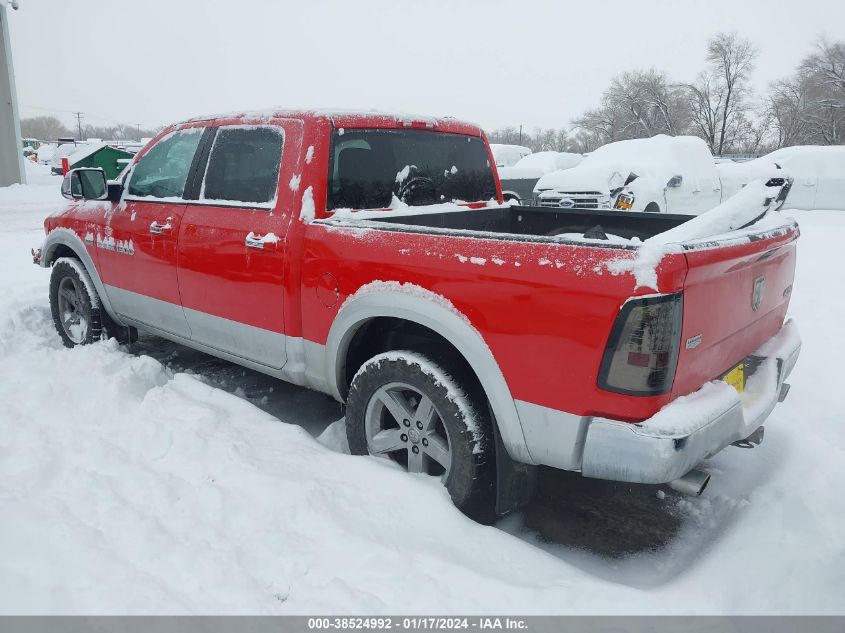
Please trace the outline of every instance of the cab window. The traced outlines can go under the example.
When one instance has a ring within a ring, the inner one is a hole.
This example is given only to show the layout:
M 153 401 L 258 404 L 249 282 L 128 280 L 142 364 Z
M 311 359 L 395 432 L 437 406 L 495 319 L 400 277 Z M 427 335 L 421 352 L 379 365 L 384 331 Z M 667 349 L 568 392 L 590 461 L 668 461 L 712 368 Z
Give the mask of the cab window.
M 131 174 L 128 185 L 129 196 L 161 198 L 182 198 L 187 177 L 203 131 L 200 127 L 175 132 L 159 141 L 154 147 L 137 162 Z
M 330 168 L 328 210 L 344 208 L 361 209 L 388 208 L 396 199 L 412 207 L 439 203 L 488 201 L 497 195 L 493 169 L 488 160 L 487 147 L 481 137 L 424 130 L 398 129 L 361 129 L 347 130 L 335 129 L 332 136 L 332 163 Z
M 218 130 L 210 155 L 201 195 L 202 200 L 269 206 L 275 201 L 277 190 L 283 142 L 282 129 L 275 127 L 225 127 Z

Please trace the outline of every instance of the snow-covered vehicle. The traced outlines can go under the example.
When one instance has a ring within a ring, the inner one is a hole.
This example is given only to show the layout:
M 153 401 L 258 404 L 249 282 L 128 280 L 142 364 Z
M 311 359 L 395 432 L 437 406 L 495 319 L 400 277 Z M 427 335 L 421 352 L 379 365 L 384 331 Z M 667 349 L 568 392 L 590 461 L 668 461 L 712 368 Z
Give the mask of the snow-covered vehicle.
M 496 167 L 506 167 L 513 166 L 522 159 L 532 153 L 531 149 L 520 145 L 504 144 L 500 144 L 492 143 L 490 146 Z
M 527 155 L 511 167 L 497 167 L 503 194 L 505 201 L 514 201 L 521 204 L 528 204 L 534 201 L 534 188 L 539 179 L 544 175 L 555 171 L 569 169 L 580 163 L 585 157 L 581 154 L 551 151 L 543 151 Z
M 767 174 L 778 173 L 793 180 L 783 205 L 789 208 L 806 210 L 815 209 L 838 209 L 845 210 L 845 146 L 795 146 L 778 149 L 764 156 L 753 160 L 740 163 L 729 163 L 716 165 L 725 190 L 733 194 L 753 179 L 758 179 Z
M 55 143 L 42 143 L 37 150 L 37 162 L 42 165 L 50 165 L 54 153 L 57 146 Z
M 791 295 L 799 229 L 794 221 L 771 210 L 779 188 L 754 181 L 717 210 L 698 216 L 637 214 L 613 211 L 511 206 L 504 203 L 484 133 L 476 126 L 451 119 L 369 113 L 272 111 L 197 118 L 166 128 L 143 149 L 118 181 L 107 183 L 101 169 L 73 169 L 61 185 L 69 206 L 45 219 L 46 241 L 33 254 L 35 263 L 52 268 L 49 295 L 54 324 L 65 346 L 84 345 L 112 335 L 131 342 L 139 329 L 329 395 L 346 405 L 346 435 L 352 454 L 381 456 L 414 473 L 440 477 L 458 508 L 485 521 L 518 506 L 531 493 L 537 464 L 578 472 L 588 477 L 671 486 L 698 495 L 710 478 L 695 466 L 734 442 L 759 443 L 762 423 L 789 389 L 785 381 L 799 356 L 800 340 L 794 322 L 784 322 Z
M 80 143 L 73 141 L 60 143 L 55 148 L 50 156 L 50 161 L 51 173 L 55 175 L 63 175 L 62 159 L 68 158 L 85 147 L 85 143 Z
M 722 199 L 720 183 L 713 158 L 705 142 L 698 137 L 658 135 L 654 137 L 614 142 L 598 148 L 572 169 L 554 172 L 544 176 L 537 182 L 534 191 L 540 206 L 549 207 L 628 210 L 635 211 L 698 214 L 717 206 Z

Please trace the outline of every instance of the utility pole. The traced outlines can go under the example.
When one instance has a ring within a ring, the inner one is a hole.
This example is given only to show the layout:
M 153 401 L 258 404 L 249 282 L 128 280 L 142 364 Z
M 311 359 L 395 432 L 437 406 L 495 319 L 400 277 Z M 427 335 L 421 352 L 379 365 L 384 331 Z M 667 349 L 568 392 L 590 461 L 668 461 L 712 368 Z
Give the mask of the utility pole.
M 7 6 L 5 0 L 0 0 L 0 187 L 26 182 L 21 134 L 10 39 L 9 35 Z M 12 9 L 17 9 L 17 0 L 11 2 Z
M 141 123 L 136 123 L 137 129 L 137 139 L 139 143 L 141 140 L 141 133 L 140 131 Z
M 521 125 L 520 124 L 519 131 L 519 145 L 522 145 L 522 130 L 523 126 Z
M 82 132 L 81 121 L 84 113 L 80 112 L 74 112 L 75 116 L 77 117 L 78 129 L 78 135 L 77 139 L 78 141 L 82 141 L 83 140 L 82 136 Z

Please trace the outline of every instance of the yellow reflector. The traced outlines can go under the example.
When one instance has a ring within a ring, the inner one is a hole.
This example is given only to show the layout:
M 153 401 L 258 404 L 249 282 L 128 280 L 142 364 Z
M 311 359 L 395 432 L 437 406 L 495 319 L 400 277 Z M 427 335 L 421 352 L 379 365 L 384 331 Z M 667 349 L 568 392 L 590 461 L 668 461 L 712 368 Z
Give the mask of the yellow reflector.
M 723 381 L 731 385 L 741 394 L 744 390 L 745 384 L 744 363 L 741 363 L 731 370 L 723 377 Z

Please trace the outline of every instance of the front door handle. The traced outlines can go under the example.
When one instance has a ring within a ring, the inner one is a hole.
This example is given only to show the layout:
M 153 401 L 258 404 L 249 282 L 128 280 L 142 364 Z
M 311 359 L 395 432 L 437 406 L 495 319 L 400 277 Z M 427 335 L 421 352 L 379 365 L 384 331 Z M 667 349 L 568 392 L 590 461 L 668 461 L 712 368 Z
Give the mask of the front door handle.
M 165 222 L 162 224 L 154 220 L 150 225 L 149 229 L 150 233 L 156 235 L 169 234 L 172 230 L 172 217 L 168 217 Z
M 245 247 L 261 250 L 271 250 L 275 248 L 279 240 L 279 239 L 274 233 L 268 233 L 264 235 L 261 235 L 251 231 L 245 238 Z

